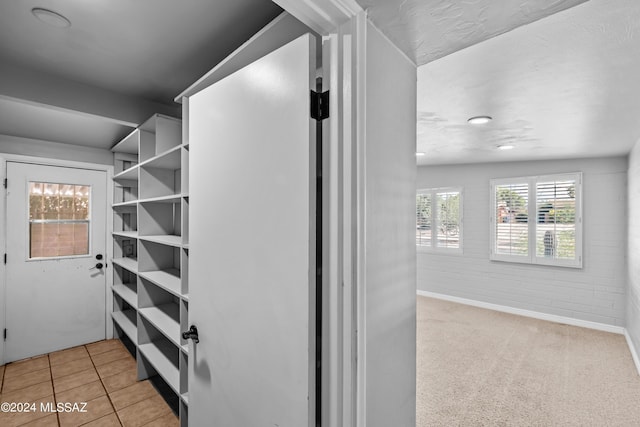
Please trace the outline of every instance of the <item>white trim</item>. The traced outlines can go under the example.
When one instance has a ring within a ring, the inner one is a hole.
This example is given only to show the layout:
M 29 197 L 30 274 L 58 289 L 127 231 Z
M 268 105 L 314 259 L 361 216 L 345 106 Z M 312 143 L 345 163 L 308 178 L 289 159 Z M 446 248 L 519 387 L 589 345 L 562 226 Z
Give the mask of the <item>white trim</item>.
M 558 323 L 581 327 L 624 335 L 626 331 L 624 327 L 578 319 L 557 315 L 544 313 L 479 301 L 427 291 L 417 290 L 417 295 L 458 303 L 492 310 L 527 317 Z
M 637 371 L 640 376 L 640 357 L 639 357 L 634 344 L 629 334 L 627 329 L 624 330 L 624 335 L 628 346 Z
M 366 93 L 367 83 L 366 74 L 367 52 L 367 18 L 364 11 L 355 16 L 354 28 L 355 46 L 355 70 L 352 91 L 355 89 L 355 136 L 355 157 L 352 162 L 355 192 L 355 230 L 356 236 L 354 257 L 356 274 L 355 280 L 356 294 L 356 323 L 355 327 L 356 343 L 355 357 L 356 363 L 356 388 L 355 392 L 356 404 L 356 427 L 366 427 L 367 423 L 367 387 L 367 380 L 366 376 L 367 368 L 367 307 L 366 288 L 367 242 L 366 229 L 367 225 L 366 208 L 366 170 L 367 166 L 366 157 Z
M 295 17 L 314 31 L 321 35 L 326 35 L 337 32 L 338 27 L 354 17 L 364 9 L 354 0 L 272 0 L 277 4 Z

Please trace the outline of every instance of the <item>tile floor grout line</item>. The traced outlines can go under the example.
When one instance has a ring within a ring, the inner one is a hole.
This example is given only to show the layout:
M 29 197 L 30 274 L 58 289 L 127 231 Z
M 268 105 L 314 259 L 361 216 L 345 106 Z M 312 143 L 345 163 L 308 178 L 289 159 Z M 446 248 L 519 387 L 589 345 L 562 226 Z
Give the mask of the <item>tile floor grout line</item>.
M 57 405 L 57 397 L 53 381 L 53 375 L 51 361 L 50 354 L 52 353 L 48 353 L 47 356 L 49 364 L 51 385 L 53 393 L 53 399 L 55 404 Z M 59 427 L 61 426 L 60 417 L 58 411 L 56 411 L 56 419 L 58 426 Z
M 103 380 L 98 371 L 92 356 L 88 349 L 85 344 L 85 348 L 87 352 L 88 353 L 89 353 L 90 360 L 97 374 L 102 386 L 104 389 L 108 400 L 113 409 L 116 416 L 121 426 L 123 426 L 123 424 L 114 405 L 109 392 L 108 392 Z

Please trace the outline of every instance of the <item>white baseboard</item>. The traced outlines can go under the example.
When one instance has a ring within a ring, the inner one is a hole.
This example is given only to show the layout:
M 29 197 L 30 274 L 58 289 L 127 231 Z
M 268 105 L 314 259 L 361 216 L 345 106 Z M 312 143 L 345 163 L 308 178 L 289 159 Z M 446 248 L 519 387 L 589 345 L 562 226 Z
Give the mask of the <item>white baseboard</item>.
M 629 335 L 627 330 L 625 329 L 624 333 L 626 340 L 628 346 L 632 356 L 635 365 L 639 375 L 640 375 L 640 359 L 636 351 L 635 345 L 634 344 Z
M 502 312 L 558 323 L 581 327 L 624 335 L 626 331 L 624 327 L 606 324 L 545 313 L 522 309 L 479 301 L 427 291 L 418 290 L 417 294 L 422 296 L 449 301 Z

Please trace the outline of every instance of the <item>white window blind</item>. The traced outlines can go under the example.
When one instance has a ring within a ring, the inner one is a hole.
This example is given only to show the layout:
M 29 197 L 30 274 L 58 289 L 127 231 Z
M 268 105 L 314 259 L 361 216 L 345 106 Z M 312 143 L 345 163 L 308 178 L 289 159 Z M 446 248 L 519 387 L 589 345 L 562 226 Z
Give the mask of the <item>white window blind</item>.
M 492 198 L 491 203 L 491 259 L 495 260 L 574 267 L 582 267 L 581 239 L 582 235 L 581 223 L 581 193 L 582 177 L 580 173 L 526 177 L 510 179 L 492 180 L 491 185 Z
M 462 194 L 461 189 L 447 188 L 427 189 L 419 190 L 416 197 L 416 244 L 418 248 L 453 252 L 462 250 Z
M 528 256 L 529 239 L 528 224 L 529 186 L 527 181 L 504 184 L 495 186 L 495 216 L 496 220 L 494 233 L 496 254 L 516 256 Z

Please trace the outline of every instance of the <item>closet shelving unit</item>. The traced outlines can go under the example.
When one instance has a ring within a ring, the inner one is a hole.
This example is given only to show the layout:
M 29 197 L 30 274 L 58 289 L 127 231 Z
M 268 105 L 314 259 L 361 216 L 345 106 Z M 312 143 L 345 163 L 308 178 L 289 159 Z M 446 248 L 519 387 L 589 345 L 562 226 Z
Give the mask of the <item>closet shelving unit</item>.
M 152 378 L 169 403 L 179 412 L 181 426 L 187 426 L 188 394 L 187 370 L 189 353 L 187 344 L 180 332 L 188 329 L 188 144 L 183 144 L 181 120 L 156 114 L 112 148 L 115 166 L 113 179 L 114 191 L 113 257 L 114 277 L 112 287 L 114 332 L 136 356 L 139 380 Z

